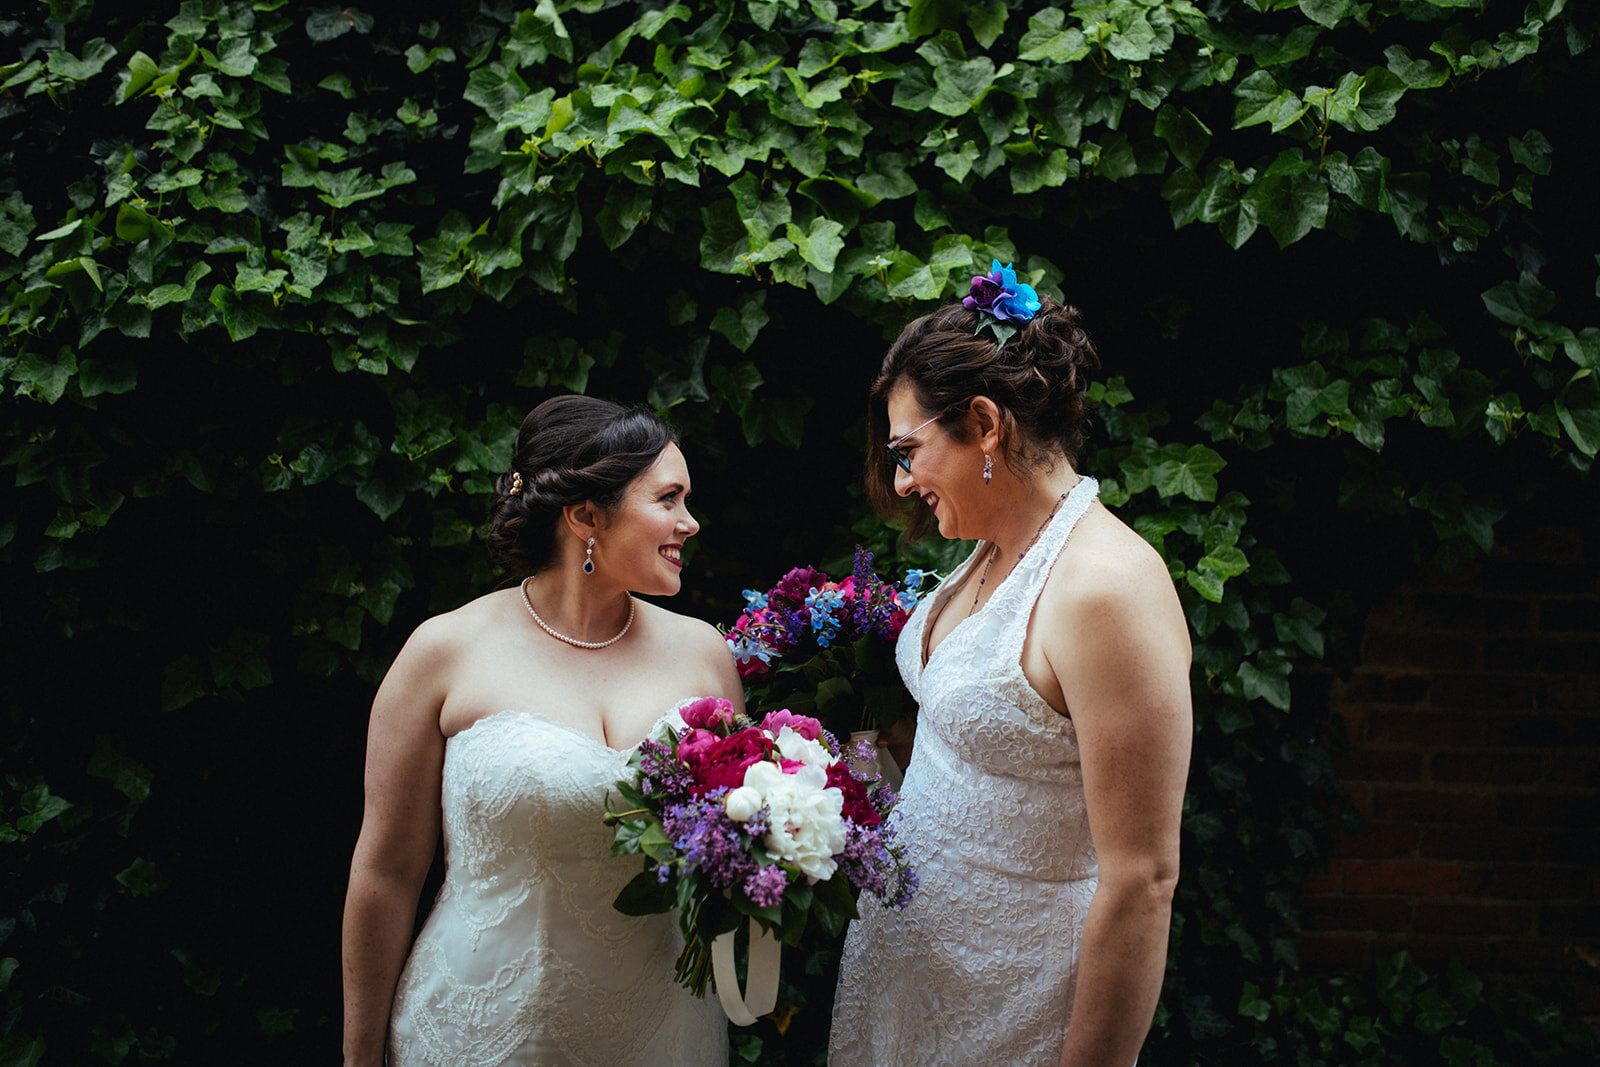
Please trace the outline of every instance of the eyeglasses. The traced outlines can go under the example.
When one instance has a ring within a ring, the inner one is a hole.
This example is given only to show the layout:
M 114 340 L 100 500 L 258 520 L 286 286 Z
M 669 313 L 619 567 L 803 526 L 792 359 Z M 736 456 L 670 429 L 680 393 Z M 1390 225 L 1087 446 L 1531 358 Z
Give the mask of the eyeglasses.
M 913 429 L 895 437 L 885 444 L 885 448 L 895 463 L 907 473 L 911 473 L 910 456 L 898 447 L 898 443 L 939 419 L 942 415 L 936 415 Z

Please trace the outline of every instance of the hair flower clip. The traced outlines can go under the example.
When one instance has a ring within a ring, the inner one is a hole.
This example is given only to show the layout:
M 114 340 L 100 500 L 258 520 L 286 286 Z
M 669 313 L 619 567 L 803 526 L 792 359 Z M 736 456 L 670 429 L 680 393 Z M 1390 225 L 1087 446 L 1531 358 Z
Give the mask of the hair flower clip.
M 1039 311 L 1041 304 L 1034 287 L 1018 280 L 1012 265 L 1002 266 L 996 258 L 991 264 L 990 275 L 973 277 L 970 292 L 962 301 L 966 308 L 986 313 L 990 318 L 980 317 L 975 333 L 990 329 L 1000 347 Z

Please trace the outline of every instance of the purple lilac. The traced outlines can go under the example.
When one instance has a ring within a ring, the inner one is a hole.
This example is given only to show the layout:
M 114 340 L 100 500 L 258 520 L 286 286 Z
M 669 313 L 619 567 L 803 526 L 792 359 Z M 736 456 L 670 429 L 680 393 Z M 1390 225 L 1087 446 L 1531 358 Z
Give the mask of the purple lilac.
M 858 890 L 868 891 L 882 897 L 886 887 L 886 871 L 891 865 L 891 858 L 876 827 L 864 827 L 847 818 L 845 822 L 846 843 L 844 849 L 833 857 L 840 870 Z
M 787 874 L 777 865 L 760 866 L 744 880 L 743 889 L 753 904 L 762 908 L 776 908 L 781 907 L 787 883 Z
M 670 798 L 687 796 L 694 783 L 692 774 L 677 759 L 672 749 L 666 745 L 647 739 L 639 747 L 639 768 L 641 777 L 654 787 L 653 794 Z M 645 793 L 653 793 L 648 784 Z
M 727 817 L 721 798 L 725 790 L 714 790 L 701 800 L 667 806 L 662 815 L 662 829 L 682 857 L 681 866 L 688 871 L 701 871 L 715 888 L 722 889 L 741 882 L 754 872 L 757 866 L 747 850 L 746 836 L 741 826 Z

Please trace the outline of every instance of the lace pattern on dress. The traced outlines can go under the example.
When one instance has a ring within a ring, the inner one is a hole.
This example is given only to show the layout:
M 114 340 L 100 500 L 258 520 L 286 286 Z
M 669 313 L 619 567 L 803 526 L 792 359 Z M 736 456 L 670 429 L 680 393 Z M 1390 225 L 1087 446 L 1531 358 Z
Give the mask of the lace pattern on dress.
M 400 978 L 391 1022 L 389 1063 L 398 1067 L 491 1067 L 503 1064 L 591 1064 L 603 1067 L 655 1064 L 718 1064 L 726 1062 L 725 1021 L 715 1002 L 695 998 L 672 982 L 673 964 L 682 944 L 672 916 L 628 917 L 615 911 L 611 901 L 641 865 L 610 856 L 611 832 L 600 819 L 605 791 L 620 777 L 631 750 L 615 750 L 566 725 L 530 711 L 504 711 L 480 720 L 447 742 L 442 790 L 447 878 Z
M 1052 710 L 1022 674 L 1021 654 L 1035 602 L 1075 525 L 1096 498 L 1098 483 L 1085 477 L 1070 494 L 1039 540 L 978 611 L 953 627 L 923 664 L 923 643 L 929 619 L 979 558 L 980 549 L 919 604 L 898 640 L 896 655 L 902 676 L 920 707 L 916 743 L 898 808 L 902 836 L 922 882 L 909 908 L 894 912 L 865 895 L 845 949 L 830 1047 L 831 1064 L 1056 1064 L 1070 1017 L 1083 924 L 1096 887 L 1097 865 L 1088 826 L 1074 723 Z

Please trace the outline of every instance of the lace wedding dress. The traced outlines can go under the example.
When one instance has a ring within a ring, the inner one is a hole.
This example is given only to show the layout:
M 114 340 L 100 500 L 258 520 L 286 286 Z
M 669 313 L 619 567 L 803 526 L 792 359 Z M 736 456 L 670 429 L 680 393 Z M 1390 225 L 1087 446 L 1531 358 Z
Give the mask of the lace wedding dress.
M 611 906 L 621 887 L 642 868 L 638 857 L 610 857 L 611 830 L 602 823 L 604 793 L 622 774 L 631 750 L 617 751 L 570 727 L 530 712 L 511 710 L 486 717 L 447 741 L 442 794 L 447 871 L 444 885 L 399 981 L 391 1022 L 390 1067 L 494 1067 L 498 1065 L 719 1065 L 727 1063 L 725 1018 L 716 1001 L 695 998 L 673 981 L 674 962 L 682 947 L 674 916 L 627 917 Z
M 844 951 L 830 1046 L 830 1063 L 842 1067 L 864 1064 L 1057 1064 L 1073 1001 L 1082 930 L 1097 883 L 1097 861 L 1089 831 L 1074 723 L 1051 708 L 1029 684 L 1020 667 L 1023 644 L 1036 601 L 1054 562 L 1099 489 L 1095 480 L 1083 477 L 1023 559 L 975 614 L 959 622 L 923 664 L 928 621 L 988 546 L 984 545 L 917 607 L 898 640 L 896 658 L 903 680 L 920 707 L 915 745 L 898 806 L 899 832 L 921 881 L 910 907 L 896 912 L 864 893 Z

